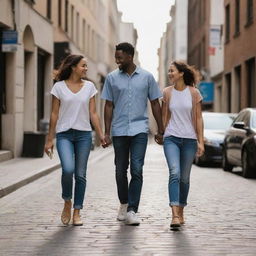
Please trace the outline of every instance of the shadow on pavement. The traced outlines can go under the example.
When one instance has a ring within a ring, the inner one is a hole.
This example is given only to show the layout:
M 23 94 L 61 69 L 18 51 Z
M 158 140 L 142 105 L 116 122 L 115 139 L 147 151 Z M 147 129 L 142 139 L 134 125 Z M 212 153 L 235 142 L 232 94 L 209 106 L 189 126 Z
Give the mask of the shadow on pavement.
M 68 245 L 73 242 L 74 236 L 73 238 L 74 232 L 76 227 L 70 225 L 68 226 L 61 226 L 59 230 L 52 236 L 50 236 L 46 239 L 49 240 L 46 242 L 36 250 L 35 255 L 64 255 Z

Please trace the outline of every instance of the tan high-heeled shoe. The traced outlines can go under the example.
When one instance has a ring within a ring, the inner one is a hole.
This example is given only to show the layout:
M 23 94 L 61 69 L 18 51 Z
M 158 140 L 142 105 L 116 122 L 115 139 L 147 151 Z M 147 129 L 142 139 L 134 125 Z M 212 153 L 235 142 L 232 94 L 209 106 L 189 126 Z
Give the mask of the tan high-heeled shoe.
M 82 219 L 81 221 L 81 217 L 79 213 L 80 213 L 80 210 L 76 209 L 74 209 L 73 218 L 73 225 L 76 226 L 82 226 L 83 224 Z
M 179 215 L 180 223 L 181 225 L 185 224 L 184 215 L 184 207 L 179 207 Z
M 171 228 L 177 228 L 181 226 L 180 219 L 179 221 L 179 216 L 173 216 L 172 219 L 172 221 L 170 225 Z
M 68 201 L 65 201 L 63 210 L 61 216 L 61 220 L 64 225 L 68 225 L 70 221 L 71 217 L 71 210 L 72 204 L 71 200 L 66 200 Z
M 185 222 L 183 217 L 180 217 L 180 224 L 183 225 L 185 224 Z

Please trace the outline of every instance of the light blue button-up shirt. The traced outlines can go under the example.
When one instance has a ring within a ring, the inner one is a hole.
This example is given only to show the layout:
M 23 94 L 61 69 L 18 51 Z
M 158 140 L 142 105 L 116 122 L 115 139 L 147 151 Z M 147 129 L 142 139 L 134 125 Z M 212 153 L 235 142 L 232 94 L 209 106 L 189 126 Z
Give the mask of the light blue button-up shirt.
M 114 107 L 112 121 L 112 136 L 134 136 L 140 133 L 148 133 L 148 122 L 147 105 L 148 99 L 151 101 L 156 99 L 162 97 L 160 90 L 152 74 L 138 67 L 137 66 L 131 77 L 126 73 L 117 69 L 110 73 L 106 78 L 101 98 L 113 102 Z

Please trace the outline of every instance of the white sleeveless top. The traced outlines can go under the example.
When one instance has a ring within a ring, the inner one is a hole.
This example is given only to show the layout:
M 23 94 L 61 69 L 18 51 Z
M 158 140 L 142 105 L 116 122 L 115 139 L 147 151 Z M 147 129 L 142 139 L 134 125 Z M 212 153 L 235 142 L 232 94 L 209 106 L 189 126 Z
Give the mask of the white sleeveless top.
M 77 93 L 73 93 L 68 87 L 65 81 L 60 81 L 55 83 L 51 91 L 51 94 L 58 98 L 60 101 L 59 117 L 58 118 L 56 128 L 56 133 L 66 131 L 72 128 L 77 130 L 84 131 L 91 131 L 92 129 L 90 123 L 89 104 L 90 98 L 94 96 L 97 92 L 97 91 L 93 83 L 89 81 L 85 81 L 83 86 Z
M 189 89 L 188 86 L 183 91 L 179 91 L 174 88 L 173 88 L 172 92 L 172 96 L 169 104 L 169 108 L 171 113 L 171 118 L 169 122 L 165 131 L 164 137 L 173 136 L 181 138 L 188 138 L 195 139 L 197 138 L 195 130 L 193 126 L 192 119 L 192 97 Z

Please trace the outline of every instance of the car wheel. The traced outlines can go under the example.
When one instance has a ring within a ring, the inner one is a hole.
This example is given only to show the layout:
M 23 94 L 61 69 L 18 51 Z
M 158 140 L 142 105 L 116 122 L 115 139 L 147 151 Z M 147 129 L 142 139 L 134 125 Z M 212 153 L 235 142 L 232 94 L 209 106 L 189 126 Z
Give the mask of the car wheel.
M 242 176 L 246 178 L 251 178 L 255 177 L 255 173 L 253 172 L 253 168 L 250 166 L 249 161 L 249 157 L 248 153 L 246 149 L 244 149 L 242 153 Z
M 222 163 L 222 167 L 224 171 L 231 172 L 233 168 L 233 167 L 234 166 L 229 163 L 224 149 L 223 150 Z

